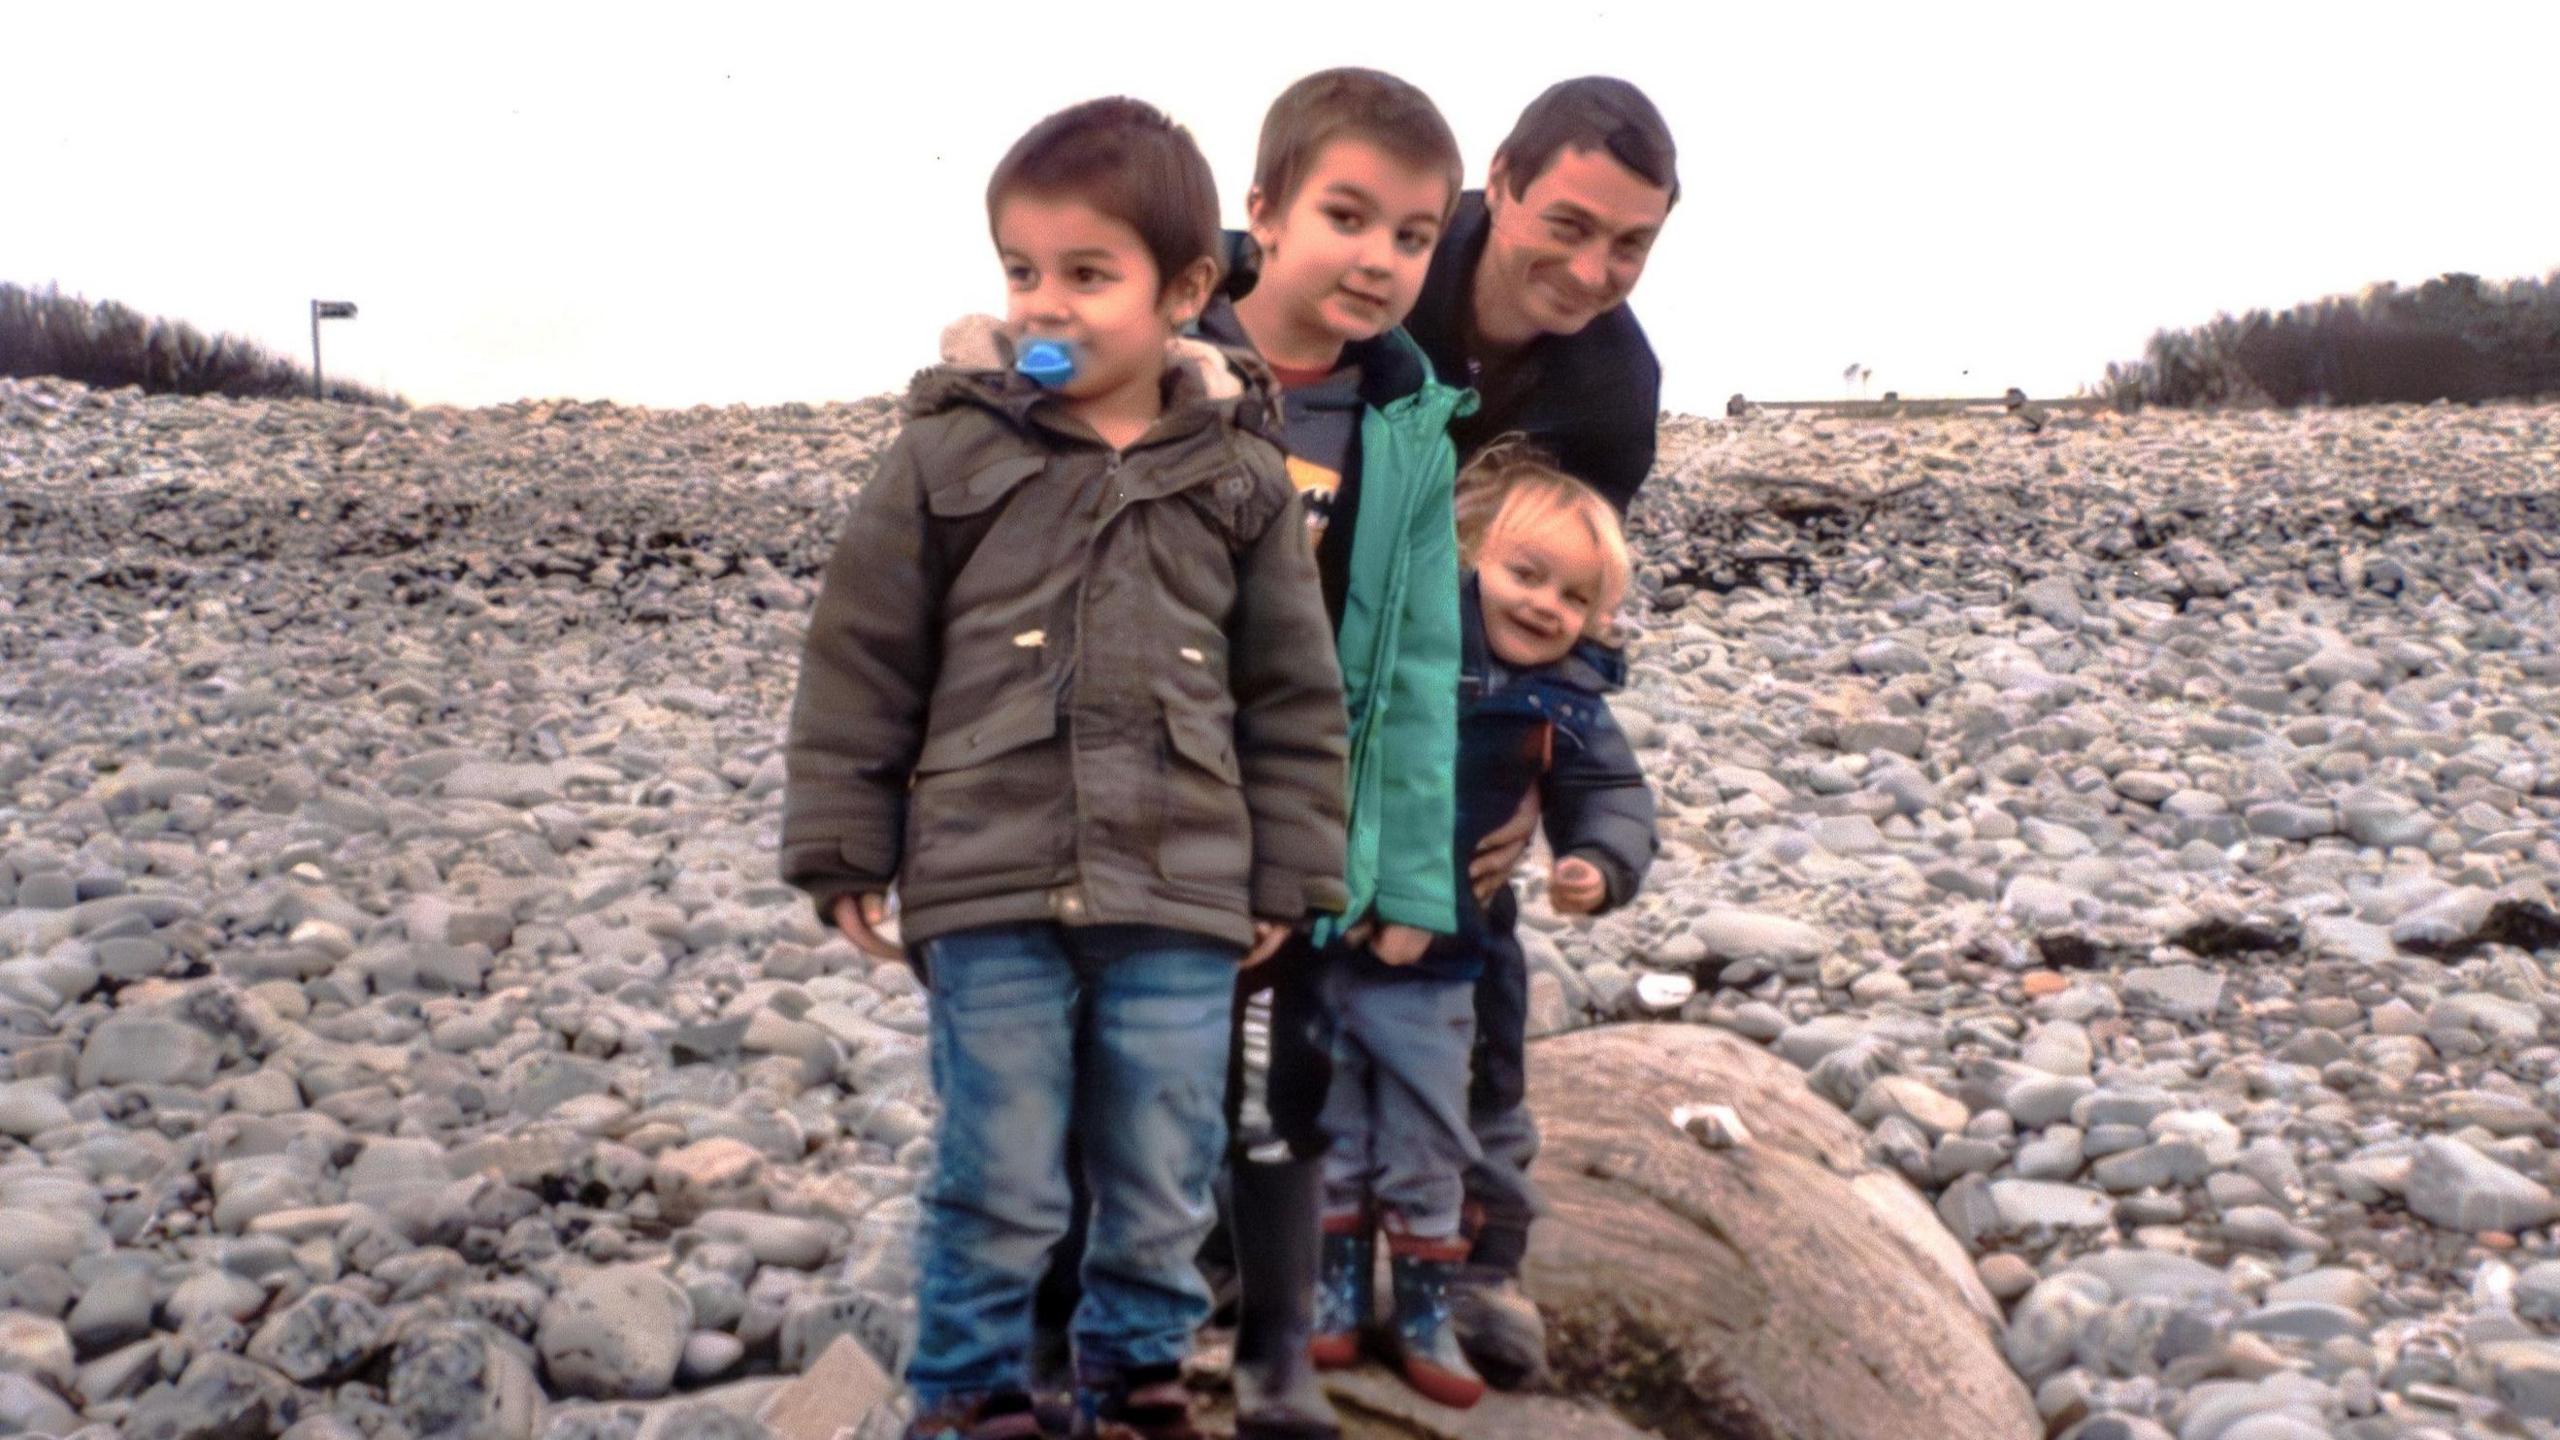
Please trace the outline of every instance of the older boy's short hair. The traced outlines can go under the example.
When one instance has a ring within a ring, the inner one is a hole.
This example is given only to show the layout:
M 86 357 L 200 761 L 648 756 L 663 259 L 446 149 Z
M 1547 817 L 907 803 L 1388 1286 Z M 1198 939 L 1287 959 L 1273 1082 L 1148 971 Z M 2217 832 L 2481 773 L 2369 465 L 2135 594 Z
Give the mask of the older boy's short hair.
M 1632 83 L 1611 77 L 1588 76 L 1557 83 L 1530 103 L 1496 151 L 1513 199 L 1518 199 L 1564 148 L 1604 151 L 1650 184 L 1666 190 L 1675 205 L 1679 196 L 1675 146 L 1668 127 L 1655 105 Z
M 1016 142 L 998 164 L 987 186 L 986 204 L 991 232 L 1003 202 L 1017 195 L 1073 199 L 1127 225 L 1139 235 L 1158 270 L 1158 292 L 1202 258 L 1220 265 L 1223 245 L 1215 181 L 1207 161 L 1189 132 L 1151 105 L 1126 97 L 1107 97 L 1073 106 L 1044 118 Z
M 1438 108 L 1418 87 L 1382 71 L 1344 66 L 1310 74 L 1287 87 L 1271 104 L 1260 131 L 1253 182 L 1264 203 L 1276 209 L 1290 205 L 1327 144 L 1345 137 L 1366 141 L 1407 166 L 1443 174 L 1447 184 L 1442 220 L 1453 211 L 1463 184 L 1463 164 L 1456 138 Z

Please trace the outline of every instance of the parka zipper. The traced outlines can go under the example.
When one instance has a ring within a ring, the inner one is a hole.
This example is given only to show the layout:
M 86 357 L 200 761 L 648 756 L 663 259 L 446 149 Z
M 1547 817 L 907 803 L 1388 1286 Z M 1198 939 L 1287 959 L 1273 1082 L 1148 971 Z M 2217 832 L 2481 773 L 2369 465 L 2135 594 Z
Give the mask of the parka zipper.
M 1107 461 L 1097 489 L 1099 512 L 1086 540 L 1085 563 L 1076 583 L 1075 602 L 1076 625 L 1059 698 L 1070 771 L 1070 789 L 1074 798 L 1071 849 L 1074 883 L 1062 896 L 1053 894 L 1053 910 L 1070 923 L 1082 917 L 1087 879 L 1082 752 L 1072 704 L 1074 690 L 1082 679 L 1086 638 L 1090 628 L 1089 591 L 1105 528 L 1117 514 L 1118 478 L 1126 453 L 1115 451 Z

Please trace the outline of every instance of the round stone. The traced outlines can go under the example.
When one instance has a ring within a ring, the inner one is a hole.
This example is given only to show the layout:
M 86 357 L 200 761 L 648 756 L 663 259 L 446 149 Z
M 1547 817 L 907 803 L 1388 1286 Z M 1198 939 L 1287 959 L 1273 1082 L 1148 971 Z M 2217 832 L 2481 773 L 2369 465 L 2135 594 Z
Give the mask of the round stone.
M 665 1394 L 672 1386 L 693 1321 L 690 1303 L 683 1290 L 656 1268 L 626 1263 L 578 1273 L 565 1280 L 541 1311 L 536 1338 L 544 1369 L 554 1389 L 567 1394 L 601 1398 L 649 1398 Z

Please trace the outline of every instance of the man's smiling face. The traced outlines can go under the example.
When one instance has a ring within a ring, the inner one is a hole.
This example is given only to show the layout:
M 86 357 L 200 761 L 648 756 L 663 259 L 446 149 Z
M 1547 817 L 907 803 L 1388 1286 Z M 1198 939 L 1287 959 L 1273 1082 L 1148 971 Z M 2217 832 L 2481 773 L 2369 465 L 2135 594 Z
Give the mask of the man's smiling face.
M 1604 150 L 1566 147 L 1515 197 L 1502 160 L 1496 159 L 1485 193 L 1490 223 L 1486 245 L 1474 282 L 1477 336 L 1494 346 L 1518 346 L 1543 334 L 1572 335 L 1627 299 L 1637 282 L 1672 203 L 1671 191 L 1648 181 Z

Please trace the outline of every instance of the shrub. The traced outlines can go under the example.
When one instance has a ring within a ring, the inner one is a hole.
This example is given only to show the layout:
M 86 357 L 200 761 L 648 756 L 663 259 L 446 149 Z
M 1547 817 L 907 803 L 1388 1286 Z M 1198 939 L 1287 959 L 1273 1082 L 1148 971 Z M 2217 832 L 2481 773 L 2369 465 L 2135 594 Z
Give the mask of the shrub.
M 94 304 L 50 286 L 40 291 L 0 282 L 0 377 L 62 377 L 102 388 L 136 385 L 151 393 L 191 395 L 214 394 L 244 398 L 308 396 L 312 376 L 296 364 L 230 334 L 208 337 L 184 323 L 147 317 L 113 300 Z M 352 383 L 332 380 L 327 386 L 328 399 L 397 408 L 404 402 Z
M 2154 333 L 2141 361 L 2109 365 L 2097 392 L 2128 410 L 2143 404 L 2175 406 L 2418 403 L 2440 399 L 2470 401 L 2560 394 L 2560 271 L 2547 278 L 2496 283 L 2453 272 L 2407 290 L 2385 281 L 2354 297 L 2334 296 L 2277 314 L 2258 309 L 2236 318 L 2226 313 L 2198 328 Z

